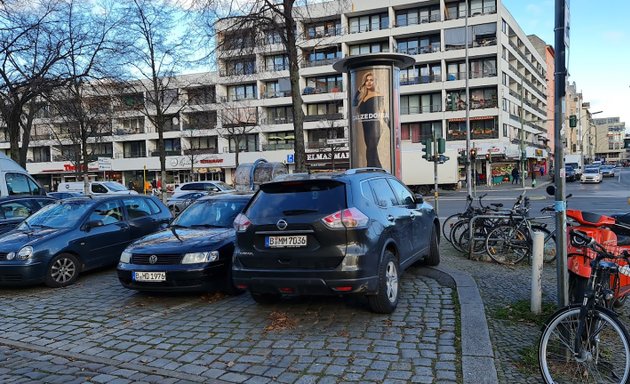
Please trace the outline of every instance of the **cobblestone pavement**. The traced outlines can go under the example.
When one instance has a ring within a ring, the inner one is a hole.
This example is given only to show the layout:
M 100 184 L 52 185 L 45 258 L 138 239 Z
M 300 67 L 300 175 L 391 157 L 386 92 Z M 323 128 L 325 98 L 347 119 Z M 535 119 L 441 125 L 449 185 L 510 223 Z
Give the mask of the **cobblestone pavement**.
M 190 382 L 279 383 L 331 383 L 350 382 L 373 383 L 455 383 L 461 380 L 461 365 L 458 359 L 454 291 L 421 274 L 421 270 L 412 268 L 401 279 L 402 292 L 398 309 L 392 315 L 378 315 L 369 312 L 363 299 L 314 298 L 291 299 L 272 306 L 257 306 L 247 294 L 235 297 L 216 295 L 148 295 L 126 290 L 118 284 L 114 269 L 85 275 L 73 286 L 57 290 L 41 287 L 0 290 L 0 383 L 43 382 L 72 382 L 117 383 L 140 382 L 179 383 Z

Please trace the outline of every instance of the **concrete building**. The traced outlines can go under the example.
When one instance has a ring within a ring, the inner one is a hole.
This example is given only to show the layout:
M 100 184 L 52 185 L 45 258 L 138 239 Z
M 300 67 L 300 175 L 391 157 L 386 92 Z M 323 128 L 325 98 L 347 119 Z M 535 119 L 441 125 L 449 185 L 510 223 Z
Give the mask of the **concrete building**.
M 603 118 L 592 119 L 595 125 L 594 130 L 595 134 L 591 139 L 590 145 L 593 146 L 596 159 L 604 160 L 607 162 L 618 162 L 624 160 L 626 151 L 624 146 L 625 132 L 626 131 L 625 122 L 621 122 L 619 117 L 609 117 Z
M 555 113 L 555 51 L 552 45 L 549 44 L 536 35 L 528 35 L 528 37 L 539 54 L 545 59 L 547 77 L 546 75 L 547 85 L 547 115 L 545 123 L 547 134 L 547 139 L 542 142 L 546 141 L 550 152 L 550 156 L 553 156 L 555 145 L 555 125 L 554 123 Z
M 348 138 L 346 76 L 335 72 L 331 64 L 342 57 L 378 52 L 398 52 L 413 55 L 417 64 L 400 73 L 402 152 L 417 153 L 417 163 L 402 165 L 420 173 L 429 169 L 421 157 L 421 141 L 436 132 L 447 140 L 447 149 L 465 150 L 466 106 L 470 109 L 471 136 L 478 155 L 475 166 L 482 183 L 502 182 L 523 155 L 528 161 L 528 169 L 547 167 L 548 151 L 543 139 L 548 138 L 548 94 L 554 91 L 548 88 L 550 73 L 547 58 L 539 53 L 500 0 L 470 0 L 468 14 L 463 0 L 391 1 L 363 0 L 352 2 L 348 9 L 333 11 L 324 4 L 313 5 L 308 18 L 299 20 L 300 84 L 304 102 L 307 161 L 314 169 L 331 167 L 330 141 L 341 143 Z M 222 41 L 233 39 L 231 46 L 239 49 L 226 49 L 218 55 L 219 72 L 179 77 L 172 96 L 182 101 L 173 105 L 171 123 L 167 133 L 167 183 L 181 183 L 194 178 L 231 180 L 235 165 L 234 141 L 228 128 L 243 127 L 246 138 L 241 144 L 240 162 L 251 162 L 258 158 L 292 163 L 294 137 L 288 83 L 288 64 L 278 37 L 270 34 L 265 45 L 240 49 L 248 42 L 226 31 L 219 31 Z M 102 173 L 97 166 L 90 170 L 94 178 L 111 178 L 124 182 L 141 176 L 146 166 L 150 179 L 158 177 L 159 164 L 156 152 L 157 134 L 147 118 L 134 107 L 147 97 L 144 93 L 117 96 L 117 107 L 112 106 L 111 133 L 98 139 L 98 156 L 111 158 L 111 170 Z M 70 163 L 64 160 L 68 150 L 50 138 L 49 128 L 63 131 L 63 125 L 54 126 L 54 117 L 41 116 L 34 133 L 38 138 L 30 144 L 28 170 L 48 186 L 75 177 Z M 347 148 L 338 147 L 332 155 L 338 166 L 347 166 Z M 468 72 L 470 101 L 466 100 L 465 78 Z M 0 142 L 0 149 L 8 149 L 8 142 Z M 468 69 L 466 65 L 466 44 L 468 48 Z M 467 42 L 465 24 L 469 25 Z

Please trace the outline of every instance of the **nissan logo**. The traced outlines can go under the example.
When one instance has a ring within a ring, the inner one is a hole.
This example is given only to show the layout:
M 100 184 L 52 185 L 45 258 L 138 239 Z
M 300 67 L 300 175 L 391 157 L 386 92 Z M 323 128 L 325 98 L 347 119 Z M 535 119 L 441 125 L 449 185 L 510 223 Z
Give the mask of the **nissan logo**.
M 277 224 L 276 225 L 279 230 L 285 230 L 287 228 L 288 224 L 285 220 L 281 219 L 277 222 Z
M 149 258 L 149 263 L 151 264 L 155 264 L 157 262 L 158 258 L 156 255 L 151 255 Z

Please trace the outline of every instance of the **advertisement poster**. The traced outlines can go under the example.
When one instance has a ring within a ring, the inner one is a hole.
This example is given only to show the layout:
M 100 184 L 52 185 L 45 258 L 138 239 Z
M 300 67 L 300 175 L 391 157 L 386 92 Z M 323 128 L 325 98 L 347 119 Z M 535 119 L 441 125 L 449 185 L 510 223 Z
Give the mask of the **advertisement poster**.
M 379 167 L 395 174 L 396 170 L 392 169 L 392 152 L 395 148 L 396 128 L 393 128 L 392 109 L 392 68 L 385 66 L 369 66 L 350 71 L 351 113 L 350 137 L 351 143 L 350 163 L 352 168 L 369 167 Z

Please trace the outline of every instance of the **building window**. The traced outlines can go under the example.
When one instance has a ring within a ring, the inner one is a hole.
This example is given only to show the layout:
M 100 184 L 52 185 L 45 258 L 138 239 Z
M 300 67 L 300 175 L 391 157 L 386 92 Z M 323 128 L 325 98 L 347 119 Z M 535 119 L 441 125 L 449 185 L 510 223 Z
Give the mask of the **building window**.
M 471 139 L 491 139 L 498 138 L 497 118 L 495 117 L 490 119 L 474 120 L 470 120 L 471 134 Z M 465 119 L 458 119 L 456 120 L 450 120 L 448 124 L 447 140 L 466 140 L 466 123 Z
M 374 42 L 372 43 L 367 43 L 363 44 L 353 45 L 349 47 L 349 55 L 355 55 L 373 53 L 385 52 L 389 52 L 389 42 Z
M 211 150 L 210 153 L 217 153 L 217 136 L 208 136 L 206 137 L 196 137 L 190 138 L 190 149 L 193 150 L 207 149 Z
M 187 113 L 183 115 L 184 119 L 183 124 L 183 128 L 188 130 L 197 129 L 195 130 L 206 129 L 211 129 L 216 128 L 217 120 L 217 115 L 216 111 L 210 111 L 206 112 L 199 112 Z
M 245 48 L 252 48 L 256 46 L 255 37 L 255 31 L 252 29 L 239 29 L 232 31 L 228 31 L 224 33 L 223 40 L 221 48 L 224 50 L 239 50 Z
M 375 30 L 388 29 L 389 27 L 389 17 L 387 12 L 378 14 L 361 16 L 349 18 L 348 22 L 349 26 L 349 31 L 352 35 L 352 33 L 358 33 L 371 31 Z
M 441 48 L 440 37 L 439 34 L 423 36 L 407 39 L 402 39 L 398 40 L 397 45 L 397 52 L 413 55 L 425 53 L 439 52 Z
M 468 47 L 476 47 L 496 45 L 497 43 L 496 30 L 496 24 L 492 23 L 488 23 L 469 27 L 468 40 Z M 464 27 L 444 29 L 445 50 L 465 49 L 466 32 Z
M 507 22 L 503 19 L 502 20 L 502 32 L 507 35 L 508 33 L 508 26 Z
M 431 93 L 433 94 L 413 95 L 400 96 L 400 111 L 401 115 L 425 113 L 438 112 L 442 110 L 441 99 L 441 93 Z
M 89 151 L 94 159 L 91 160 L 95 160 L 99 157 L 106 157 L 113 158 L 113 147 L 112 143 L 95 143 L 93 144 L 89 144 Z
M 306 38 L 310 39 L 341 35 L 342 31 L 341 24 L 341 20 L 330 20 L 311 24 L 306 24 L 305 29 Z
M 235 101 L 257 99 L 257 88 L 256 84 L 247 84 L 245 85 L 241 85 L 228 87 L 228 101 Z
M 402 27 L 406 26 L 432 22 L 440 21 L 440 10 L 439 4 L 430 6 L 407 9 L 396 11 L 396 27 Z
M 50 147 L 34 147 L 32 148 L 33 154 L 33 162 L 50 162 L 51 160 L 50 151 Z
M 441 121 L 433 121 L 431 122 L 427 122 L 405 123 L 401 124 L 401 140 L 411 140 L 412 143 L 418 143 L 424 140 L 433 138 L 434 131 L 437 139 L 442 137 L 442 125 Z
M 124 158 L 138 158 L 146 156 L 146 145 L 145 141 L 134 141 L 130 142 L 123 142 L 123 154 Z
M 270 71 L 280 71 L 289 69 L 289 63 L 287 55 L 274 55 L 265 57 L 266 70 Z
M 305 116 L 305 121 L 318 121 L 324 119 L 339 119 L 343 118 L 343 106 L 341 101 L 336 101 L 332 102 L 326 103 L 321 103 L 307 104 L 306 108 L 307 112 Z
M 496 108 L 498 106 L 497 97 L 497 92 L 496 88 L 481 88 L 479 89 L 471 89 L 470 92 L 471 103 L 470 108 L 473 109 Z
M 504 123 L 503 126 L 503 137 L 508 138 L 508 125 Z
M 267 30 L 265 34 L 265 40 L 267 45 L 282 44 L 283 42 L 280 32 L 273 30 Z
M 323 49 L 315 50 L 309 52 L 305 52 L 306 66 L 315 66 L 331 64 L 336 61 L 342 57 L 341 48 L 336 46 Z
M 328 76 L 309 78 L 306 79 L 306 86 L 303 92 L 305 94 L 339 92 L 343 91 L 343 80 L 342 75 L 334 75 L 332 76 Z
M 226 70 L 225 75 L 229 76 L 240 75 L 250 75 L 256 73 L 256 64 L 255 59 L 248 59 L 246 60 L 235 60 L 226 62 Z
M 470 61 L 470 78 L 478 78 L 493 77 L 497 76 L 497 68 L 496 57 L 490 57 L 488 58 L 475 59 Z
M 181 155 L 181 143 L 180 138 L 175 138 L 171 139 L 164 139 L 164 148 L 167 156 L 170 156 Z
M 465 61 L 460 61 L 456 62 L 451 62 L 446 64 L 447 68 L 447 81 L 461 80 L 465 79 L 466 74 L 466 70 Z
M 200 105 L 211 104 L 216 103 L 216 93 L 214 85 L 209 87 L 201 87 L 188 89 L 186 90 L 188 97 L 188 103 L 192 105 Z
M 282 106 L 280 107 L 271 107 L 267 108 L 267 124 L 284 124 L 293 122 L 293 114 L 291 106 Z
M 238 141 L 239 152 L 254 152 L 258 151 L 258 134 L 246 134 L 242 135 L 238 135 L 235 137 L 233 136 L 229 138 L 229 152 L 234 154 L 236 147 L 236 142 Z

